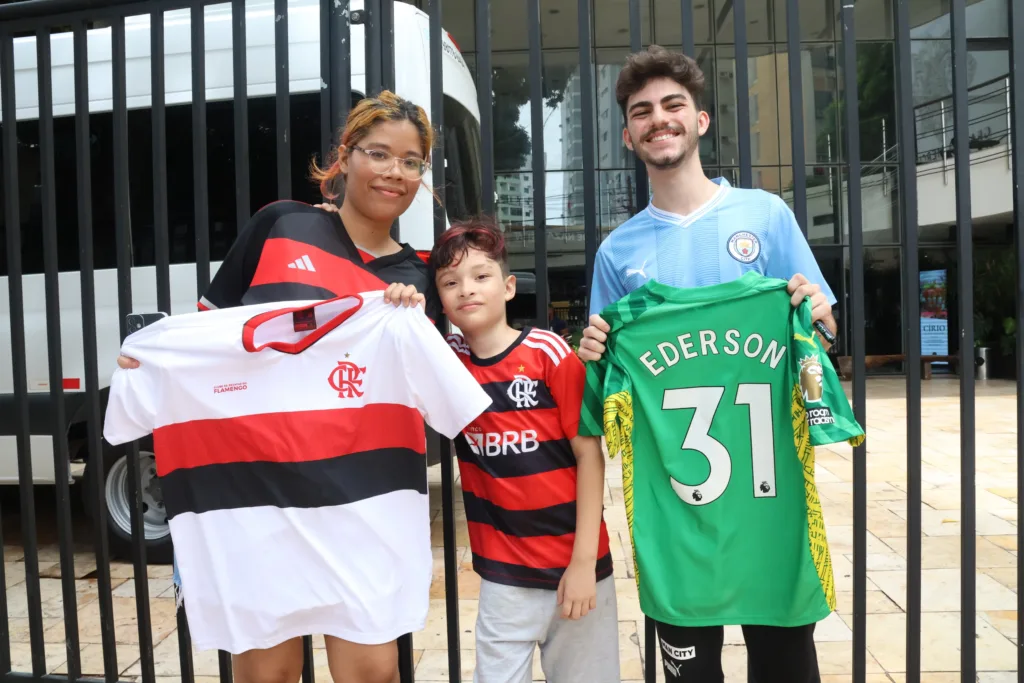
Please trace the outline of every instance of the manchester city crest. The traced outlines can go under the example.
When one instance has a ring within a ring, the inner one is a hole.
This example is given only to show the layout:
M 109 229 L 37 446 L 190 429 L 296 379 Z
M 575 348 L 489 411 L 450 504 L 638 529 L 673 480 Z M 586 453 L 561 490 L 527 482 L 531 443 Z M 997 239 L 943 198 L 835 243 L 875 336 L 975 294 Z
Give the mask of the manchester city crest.
M 753 233 L 745 231 L 741 231 L 733 234 L 729 239 L 727 247 L 729 254 L 738 261 L 748 264 L 754 262 L 758 257 L 760 253 L 760 244 L 758 238 Z

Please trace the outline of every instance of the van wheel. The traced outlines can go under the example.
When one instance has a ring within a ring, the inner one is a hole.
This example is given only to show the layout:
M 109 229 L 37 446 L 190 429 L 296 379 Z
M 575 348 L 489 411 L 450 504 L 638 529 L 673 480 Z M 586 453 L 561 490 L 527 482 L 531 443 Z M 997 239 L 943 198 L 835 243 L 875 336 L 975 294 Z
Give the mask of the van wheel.
M 132 561 L 131 504 L 129 484 L 128 449 L 124 447 L 113 448 L 104 442 L 103 474 L 104 480 L 102 488 L 107 510 L 108 541 L 111 558 Z M 147 564 L 170 564 L 173 558 L 173 550 L 168 521 L 159 480 L 156 474 L 155 458 L 151 437 L 139 442 L 139 464 L 141 475 L 141 495 Z M 83 483 L 86 487 L 86 508 L 95 521 L 91 492 L 94 488 L 91 462 L 86 469 Z

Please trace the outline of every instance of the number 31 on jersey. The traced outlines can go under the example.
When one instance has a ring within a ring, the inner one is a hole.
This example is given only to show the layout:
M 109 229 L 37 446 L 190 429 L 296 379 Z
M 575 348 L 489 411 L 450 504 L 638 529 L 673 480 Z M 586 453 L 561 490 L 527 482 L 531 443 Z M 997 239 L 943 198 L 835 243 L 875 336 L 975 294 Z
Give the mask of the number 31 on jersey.
M 709 433 L 725 391 L 725 386 L 666 389 L 664 393 L 662 410 L 693 409 L 694 414 L 680 449 L 696 452 L 708 460 L 709 473 L 705 481 L 696 485 L 687 485 L 670 477 L 672 487 L 681 500 L 692 505 L 706 505 L 718 499 L 728 487 L 732 473 L 732 457 L 727 448 Z M 754 498 L 776 497 L 775 455 L 771 393 L 771 384 L 738 384 L 734 404 L 747 406 L 749 411 L 752 487 Z

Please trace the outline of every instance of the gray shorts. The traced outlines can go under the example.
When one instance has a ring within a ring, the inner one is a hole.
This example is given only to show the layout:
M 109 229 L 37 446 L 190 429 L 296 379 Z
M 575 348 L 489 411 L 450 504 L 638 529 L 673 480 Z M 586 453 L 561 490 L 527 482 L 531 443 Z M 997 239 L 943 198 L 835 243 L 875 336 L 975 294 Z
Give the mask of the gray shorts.
M 543 672 L 548 683 L 620 683 L 620 671 L 616 599 L 614 579 L 610 576 L 597 582 L 596 609 L 580 620 L 562 619 L 555 590 L 514 587 L 482 580 L 476 626 L 476 664 L 473 683 L 527 683 L 531 682 L 534 651 L 539 645 Z

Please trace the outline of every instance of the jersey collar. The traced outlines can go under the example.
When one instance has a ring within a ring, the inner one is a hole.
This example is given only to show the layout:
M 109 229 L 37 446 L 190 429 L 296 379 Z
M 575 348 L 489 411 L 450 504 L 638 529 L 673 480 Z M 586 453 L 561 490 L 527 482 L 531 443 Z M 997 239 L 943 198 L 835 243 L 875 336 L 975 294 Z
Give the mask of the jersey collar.
M 723 177 L 711 179 L 719 188 L 712 197 L 697 209 L 688 215 L 682 215 L 657 208 L 654 204 L 654 197 L 645 209 L 650 216 L 660 221 L 674 223 L 684 227 L 694 222 L 705 215 L 719 204 L 731 187 L 727 179 Z
M 267 348 L 284 353 L 297 354 L 307 349 L 327 334 L 338 327 L 358 311 L 363 306 L 363 297 L 357 294 L 341 296 L 312 304 L 272 310 L 255 316 L 244 323 L 242 339 L 244 350 L 250 353 L 257 353 Z M 308 335 L 294 330 L 298 319 L 297 313 L 312 317 L 317 326 Z M 343 300 L 351 302 L 325 321 L 315 321 L 317 308 L 326 308 L 328 312 L 336 311 Z M 276 337 L 257 345 L 256 335 L 263 325 L 272 327 Z M 280 317 L 292 315 L 291 320 L 281 322 Z M 283 341 L 286 337 L 291 337 L 293 341 Z

